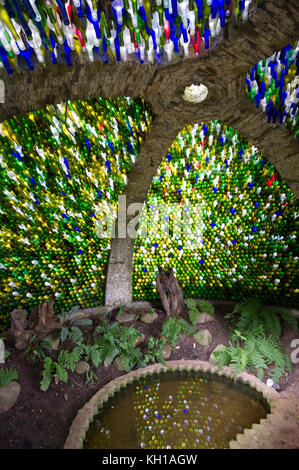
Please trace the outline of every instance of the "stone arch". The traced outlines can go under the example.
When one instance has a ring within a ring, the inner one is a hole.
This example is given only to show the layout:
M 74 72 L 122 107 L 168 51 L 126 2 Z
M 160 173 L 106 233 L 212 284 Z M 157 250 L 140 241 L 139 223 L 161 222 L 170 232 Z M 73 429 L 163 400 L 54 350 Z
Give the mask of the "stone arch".
M 284 168 L 277 154 L 281 141 L 290 143 L 284 147 L 287 155 L 285 163 L 286 167 L 290 164 L 295 166 L 298 153 L 294 152 L 296 145 L 286 129 L 279 125 L 273 126 L 268 125 L 262 113 L 252 113 L 250 104 L 243 100 L 241 104 L 242 108 L 237 116 L 233 113 L 220 113 L 221 118 L 213 115 L 212 121 L 218 119 L 235 130 L 252 144 L 257 147 L 259 152 L 273 165 L 283 179 Z M 127 205 L 136 202 L 143 203 L 146 199 L 147 193 L 161 161 L 178 134 L 185 126 L 178 129 L 172 128 L 167 129 L 167 124 L 156 120 L 142 148 L 134 168 L 131 173 L 125 192 L 127 199 Z M 115 305 L 132 301 L 132 265 L 135 239 L 128 238 L 116 238 L 112 240 L 110 257 L 106 282 L 106 305 Z M 293 192 L 294 186 L 285 180 Z M 273 153 L 274 158 L 266 158 Z M 131 216 L 127 215 L 127 224 Z M 195 118 L 190 122 L 195 125 Z M 296 187 L 297 177 L 294 181 Z

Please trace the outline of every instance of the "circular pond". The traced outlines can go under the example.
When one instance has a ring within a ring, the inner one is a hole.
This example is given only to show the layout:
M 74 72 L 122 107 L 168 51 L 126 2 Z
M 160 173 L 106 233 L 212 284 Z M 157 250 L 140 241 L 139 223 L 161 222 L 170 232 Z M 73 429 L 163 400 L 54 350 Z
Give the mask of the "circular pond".
M 270 412 L 269 405 L 263 394 L 241 382 L 235 382 L 227 377 L 200 371 L 172 370 L 163 373 L 137 377 L 123 388 L 115 392 L 100 408 L 89 427 L 82 447 L 89 449 L 160 449 L 164 448 L 183 449 L 228 448 L 231 440 L 235 439 L 237 434 L 257 423 Z

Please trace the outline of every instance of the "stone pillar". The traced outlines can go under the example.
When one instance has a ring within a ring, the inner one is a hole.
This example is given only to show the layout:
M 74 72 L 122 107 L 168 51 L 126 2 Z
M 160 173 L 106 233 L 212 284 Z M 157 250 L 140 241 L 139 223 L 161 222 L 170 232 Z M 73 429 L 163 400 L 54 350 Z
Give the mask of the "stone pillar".
M 128 208 L 130 204 L 138 203 L 143 204 L 152 181 L 157 171 L 158 166 L 179 132 L 183 127 L 183 122 L 178 119 L 169 122 L 166 115 L 165 120 L 155 119 L 149 132 L 141 148 L 135 165 L 129 175 L 129 181 L 124 193 L 126 197 L 126 214 L 122 214 L 126 221 L 126 227 L 128 227 L 128 222 L 140 214 L 128 215 Z M 132 301 L 132 265 L 134 250 L 135 239 L 129 237 L 126 232 L 126 238 L 117 238 L 118 236 L 125 237 L 124 233 L 118 234 L 117 231 L 116 238 L 112 239 L 110 256 L 106 281 L 105 302 L 107 306 L 124 304 Z
M 109 306 L 125 304 L 132 301 L 132 265 L 134 245 L 135 240 L 127 237 L 128 238 L 116 238 L 112 240 L 111 246 L 111 250 L 106 281 L 105 305 Z

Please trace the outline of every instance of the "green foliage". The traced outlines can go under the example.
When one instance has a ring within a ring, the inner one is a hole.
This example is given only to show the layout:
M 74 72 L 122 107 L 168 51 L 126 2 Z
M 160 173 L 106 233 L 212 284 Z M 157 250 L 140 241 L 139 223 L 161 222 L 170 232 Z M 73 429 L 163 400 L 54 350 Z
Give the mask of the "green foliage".
M 84 349 L 85 351 L 84 345 L 77 345 L 71 352 L 72 360 L 75 365 L 80 361 L 83 354 L 84 354 Z M 70 369 L 72 370 L 71 366 Z M 75 371 L 75 368 L 74 369 Z
M 118 312 L 116 316 L 116 320 L 118 320 L 123 314 L 125 310 L 125 307 L 122 305 L 121 305 Z
M 250 299 L 242 303 L 237 304 L 231 314 L 226 315 L 226 318 L 232 319 L 233 328 L 244 334 L 258 332 L 265 334 L 270 334 L 279 338 L 282 332 L 280 315 L 288 324 L 297 330 L 297 320 L 284 308 L 265 306 L 254 299 Z M 241 314 L 238 316 L 235 314 Z
M 98 379 L 98 378 L 94 372 L 93 373 L 92 369 L 88 369 L 86 372 L 86 380 L 85 384 L 88 385 L 86 384 L 92 383 L 92 384 L 96 382 Z
M 100 350 L 99 345 L 93 344 L 91 345 L 82 345 L 84 358 L 86 362 L 87 362 L 91 361 L 94 366 L 97 368 L 102 361 L 101 358 L 101 354 Z
M 142 353 L 139 347 L 135 347 L 132 345 L 126 350 L 122 350 L 120 353 L 121 362 L 122 362 L 124 369 L 128 372 L 134 368 L 135 366 L 140 367 L 145 367 L 146 365 L 145 361 L 144 361 Z
M 186 302 L 189 312 L 189 318 L 192 324 L 193 325 L 195 325 L 197 323 L 199 315 L 199 310 L 197 309 L 196 302 L 194 299 L 188 299 Z
M 165 360 L 163 359 L 162 354 L 163 345 L 164 345 L 166 340 L 164 340 L 150 336 L 148 339 L 147 347 L 147 351 L 144 357 L 144 361 L 148 364 L 149 362 L 153 362 L 153 364 L 156 360 L 164 365 L 167 365 Z
M 291 371 L 291 366 L 290 359 L 285 353 L 282 345 L 276 336 L 270 335 L 267 337 L 263 334 L 248 333 L 245 337 L 235 330 L 234 337 L 239 339 L 235 343 L 229 342 L 230 345 L 222 350 L 214 352 L 216 365 L 221 368 L 228 365 L 234 370 L 234 376 L 244 371 L 249 372 L 254 371 L 259 379 L 262 380 L 266 370 L 269 366 L 274 364 L 274 368 L 271 372 L 274 381 L 278 382 L 282 376 Z
M 46 357 L 44 361 L 44 368 L 42 372 L 43 379 L 40 383 L 40 387 L 42 391 L 46 391 L 49 387 L 53 377 L 53 373 L 55 368 L 55 364 L 51 357 Z
M 232 313 L 225 315 L 231 320 L 232 326 L 230 337 L 233 342 L 229 347 L 219 352 L 215 352 L 216 363 L 220 367 L 230 364 L 236 374 L 244 370 L 255 371 L 258 378 L 262 380 L 266 369 L 273 365 L 271 372 L 274 381 L 278 382 L 282 376 L 291 371 L 291 365 L 290 358 L 285 354 L 284 349 L 279 339 L 282 333 L 281 322 L 281 318 L 297 330 L 297 320 L 284 308 L 265 306 L 254 299 L 250 299 L 242 303 L 236 305 Z
M 51 343 L 47 340 L 43 338 L 38 337 L 37 335 L 33 335 L 30 339 L 29 341 L 29 345 L 26 350 L 25 353 L 27 359 L 31 360 L 31 362 L 35 365 L 37 357 L 40 360 L 45 359 L 46 355 L 42 348 L 42 345 L 47 346 L 52 354 L 52 347 Z
M 56 362 L 49 356 L 45 357 L 44 362 L 44 367 L 42 373 L 43 378 L 40 384 L 43 391 L 47 390 L 53 378 L 55 379 L 55 383 L 62 382 L 67 383 L 68 379 L 68 373 L 67 369 L 74 371 L 76 366 L 76 362 L 77 356 L 73 355 L 73 353 L 66 350 L 61 350 Z
M 182 333 L 184 333 L 189 336 L 193 336 L 197 331 L 195 327 L 187 323 L 183 318 L 179 317 L 176 318 L 176 319 L 181 329 Z
M 181 332 L 182 332 L 181 328 L 177 321 L 177 317 L 170 317 L 163 323 L 161 335 L 172 345 L 176 344 L 179 341 Z
M 73 341 L 73 342 L 77 344 L 81 344 L 83 340 L 83 334 L 79 327 L 77 326 L 72 326 L 69 331 L 68 336 L 69 334 L 69 339 Z
M 3 386 L 7 385 L 14 380 L 17 380 L 18 378 L 18 373 L 16 369 L 12 368 L 8 369 L 9 368 L 1 368 L 0 371 L 0 387 Z
M 69 376 L 68 373 L 68 369 L 74 372 L 77 363 L 78 355 L 74 354 L 66 350 L 61 350 L 56 361 L 49 356 L 45 357 L 44 362 L 44 367 L 42 373 L 43 378 L 40 384 L 41 386 L 41 390 L 46 391 L 49 387 L 53 378 L 55 379 L 55 383 L 63 382 L 67 384 Z
M 161 336 L 165 338 L 172 346 L 179 342 L 181 332 L 191 336 L 195 334 L 196 330 L 193 326 L 189 325 L 185 320 L 180 317 L 169 317 L 163 324 L 162 329 Z
M 207 300 L 202 299 L 200 300 L 199 301 L 199 308 L 200 312 L 205 312 L 211 315 L 214 315 L 214 307 L 211 302 Z
M 88 325 L 92 325 L 92 319 L 79 318 L 73 317 L 80 308 L 78 305 L 71 308 L 70 312 L 64 313 L 64 312 L 59 315 L 57 315 L 61 322 L 63 326 L 61 330 L 61 334 L 60 338 L 62 343 L 69 337 L 72 341 L 77 342 L 81 340 L 78 336 L 82 336 L 82 333 L 78 326 Z M 77 337 L 75 332 L 73 331 L 77 331 Z M 79 331 L 81 333 L 78 333 L 78 329 Z
M 105 318 L 102 325 L 96 328 L 96 333 L 99 335 L 95 337 L 95 342 L 99 348 L 99 358 L 100 362 L 105 362 L 106 366 L 112 363 L 116 356 L 120 355 L 124 367 L 126 371 L 130 371 L 134 366 L 143 367 L 145 364 L 140 348 L 136 346 L 137 341 L 140 336 L 140 332 L 132 326 L 127 327 L 119 325 L 118 321 L 113 323 L 110 326 Z

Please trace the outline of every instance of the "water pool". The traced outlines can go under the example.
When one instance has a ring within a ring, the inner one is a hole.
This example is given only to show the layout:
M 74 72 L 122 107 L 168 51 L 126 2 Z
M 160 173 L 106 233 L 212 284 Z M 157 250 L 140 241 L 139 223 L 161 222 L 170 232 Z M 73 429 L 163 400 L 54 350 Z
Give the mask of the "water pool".
M 270 407 L 262 394 L 240 382 L 235 382 L 227 378 L 198 372 L 176 371 L 170 371 L 164 374 L 155 374 L 135 381 L 119 391 L 103 405 L 91 423 L 84 442 L 84 449 L 164 449 L 168 448 L 179 449 L 228 448 L 230 440 L 235 439 L 236 435 L 266 417 Z

